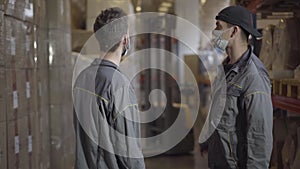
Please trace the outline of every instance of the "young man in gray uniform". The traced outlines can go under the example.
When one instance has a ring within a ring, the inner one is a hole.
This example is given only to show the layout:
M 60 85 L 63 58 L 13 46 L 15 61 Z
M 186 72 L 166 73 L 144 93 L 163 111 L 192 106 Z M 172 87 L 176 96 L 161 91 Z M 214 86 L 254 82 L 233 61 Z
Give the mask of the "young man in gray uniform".
M 144 161 L 139 140 L 140 136 L 139 113 L 137 102 L 134 90 L 130 84 L 130 82 L 118 69 L 121 59 L 126 53 L 129 47 L 128 20 L 123 10 L 119 8 L 110 8 L 103 11 L 95 20 L 94 27 L 95 37 L 99 43 L 101 56 L 93 61 L 91 65 L 81 72 L 77 78 L 73 88 L 74 112 L 74 122 L 76 137 L 76 156 L 75 169 L 145 169 Z
M 223 79 L 226 83 L 225 106 L 221 112 L 210 112 L 210 114 L 221 113 L 220 119 L 214 130 L 207 140 L 207 141 L 200 144 L 202 151 L 208 149 L 208 155 L 209 167 L 212 169 L 267 169 L 269 165 L 273 142 L 272 140 L 273 112 L 271 97 L 271 89 L 270 80 L 267 71 L 262 63 L 253 52 L 253 48 L 248 45 L 248 38 L 250 33 L 254 37 L 261 37 L 261 35 L 257 30 L 253 28 L 252 14 L 246 9 L 240 6 L 229 6 L 219 12 L 216 18 L 216 27 L 213 31 L 213 44 L 216 50 L 226 53 L 228 57 L 224 61 L 222 66 L 225 74 Z M 215 102 L 220 99 L 220 96 L 214 96 L 212 106 Z M 208 118 L 210 125 L 211 123 L 212 118 Z

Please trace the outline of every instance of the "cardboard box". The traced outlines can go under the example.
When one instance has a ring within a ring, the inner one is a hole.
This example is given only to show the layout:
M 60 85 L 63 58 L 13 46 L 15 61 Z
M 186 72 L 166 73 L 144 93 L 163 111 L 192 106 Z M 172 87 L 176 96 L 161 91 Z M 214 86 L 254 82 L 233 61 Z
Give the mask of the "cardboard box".
M 35 64 L 34 57 L 35 57 L 34 40 L 34 34 L 36 34 L 36 29 L 35 31 L 36 26 L 30 23 L 25 23 L 26 28 L 25 39 L 25 49 L 24 64 L 26 64 L 20 67 L 23 68 L 34 68 Z
M 22 146 L 20 145 L 20 141 L 16 136 L 16 140 L 18 140 L 13 142 L 8 142 L 7 146 L 8 154 L 7 159 L 8 157 L 8 169 L 11 169 L 20 168 L 20 153 Z M 17 148 L 17 152 L 16 150 Z
M 10 166 L 12 166 L 16 163 L 17 159 L 16 153 L 17 155 L 18 153 L 18 162 L 22 169 L 23 168 L 29 168 L 29 164 L 34 164 L 32 163 L 33 159 L 33 155 L 29 156 L 30 151 L 32 154 L 33 150 L 33 138 L 34 140 L 33 134 L 29 134 L 29 118 L 25 116 L 25 117 L 21 118 L 17 120 L 17 125 L 15 121 L 9 121 L 8 124 L 8 139 L 9 145 L 8 143 L 9 155 L 9 161 L 10 167 L 8 168 L 14 168 Z M 16 138 L 15 129 L 17 126 L 18 134 L 17 139 Z M 33 121 L 33 115 L 30 115 L 30 122 Z M 16 142 L 18 139 L 17 143 Z
M 0 11 L 4 11 L 5 7 L 5 4 L 6 0 L 0 0 Z
M 4 12 L 2 11 L 0 11 L 0 65 L 1 67 L 5 65 L 5 54 L 4 56 L 5 52 L 4 43 L 5 42 L 4 29 Z
M 26 115 L 26 88 L 26 84 L 25 77 L 26 79 L 26 74 L 24 70 L 16 69 L 6 69 L 7 94 L 6 93 L 7 103 L 7 120 L 9 121 L 14 120 L 15 116 L 15 112 L 16 110 L 18 115 L 18 119 Z M 16 85 L 16 88 L 13 88 L 14 85 Z
M 33 42 L 34 26 L 31 24 L 27 22 L 23 22 L 9 16 L 4 16 L 4 20 L 5 44 L 5 66 L 8 68 L 33 68 L 34 66 L 33 47 L 34 43 Z
M 300 80 L 300 64 L 294 71 L 294 78 Z
M 0 122 L 0 166 L 4 168 L 2 169 L 6 169 L 7 167 L 7 139 L 6 141 L 7 137 L 7 125 L 6 127 L 7 123 L 5 122 Z
M 299 19 L 297 18 L 290 18 L 288 19 L 281 19 L 278 25 L 275 27 L 274 32 L 274 41 L 273 46 L 274 58 L 274 62 L 272 66 L 274 69 L 279 70 L 285 70 L 283 69 L 294 70 L 300 63 L 300 61 L 298 57 L 298 53 L 300 53 L 300 33 L 295 30 L 299 30 L 300 26 Z
M 22 140 L 21 141 L 21 148 L 22 146 L 20 153 L 20 165 L 22 169 L 24 168 L 25 169 L 29 169 L 29 164 L 30 160 L 29 162 L 30 159 L 28 151 L 28 146 L 27 148 L 28 143 L 28 139 L 24 139 Z
M 10 0 L 6 2 L 5 13 L 8 15 L 13 16 L 21 20 L 31 22 L 33 23 L 34 11 L 33 4 L 33 0 Z
M 17 122 L 15 121 L 8 121 L 8 139 L 7 139 L 9 143 L 14 143 L 15 138 L 16 134 L 15 130 L 17 127 L 18 134 L 19 135 L 17 135 L 20 141 L 26 139 L 28 139 L 28 117 L 24 117 L 17 120 Z
M 12 68 L 13 67 L 17 67 L 20 63 L 24 63 L 23 58 L 25 55 L 25 31 L 24 26 L 21 21 L 17 20 L 14 18 L 7 16 L 4 17 L 5 33 L 5 52 L 6 58 L 5 63 L 6 67 Z
M 7 103 L 6 94 L 6 74 L 5 69 L 1 68 L 0 69 L 0 122 L 6 121 L 6 101 Z
M 263 34 L 262 45 L 260 53 L 260 58 L 264 64 L 267 70 L 271 70 L 272 68 L 273 56 L 274 58 L 273 49 L 273 34 L 275 26 L 273 25 L 269 25 L 263 29 Z
M 35 93 L 36 89 L 37 90 L 34 82 L 35 80 L 35 75 L 34 70 L 30 69 L 6 69 L 6 86 L 7 90 L 6 95 L 7 108 L 7 120 L 12 120 L 15 118 L 14 113 L 17 107 L 18 117 L 19 118 L 23 117 L 29 114 L 27 113 L 36 111 L 37 101 Z M 15 83 L 16 85 L 16 89 L 12 88 Z

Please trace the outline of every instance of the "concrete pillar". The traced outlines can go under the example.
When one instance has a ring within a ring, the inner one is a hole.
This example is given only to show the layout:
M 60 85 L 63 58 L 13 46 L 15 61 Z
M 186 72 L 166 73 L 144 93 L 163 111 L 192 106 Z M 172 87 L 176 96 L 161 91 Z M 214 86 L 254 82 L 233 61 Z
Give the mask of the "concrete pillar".
M 178 53 L 178 56 L 183 59 L 184 55 L 193 54 L 197 54 L 192 51 L 198 52 L 197 51 L 199 46 L 200 34 L 200 33 L 191 28 L 177 22 L 175 33 L 175 35 L 185 37 L 184 41 L 190 42 L 188 43 L 193 45 L 189 46 L 185 46 L 182 42 L 181 44 L 179 39 Z M 184 1 L 180 0 L 176 0 L 175 3 L 175 14 L 179 17 L 183 18 L 187 20 L 197 27 L 199 27 L 199 0 L 188 0 Z M 184 73 L 182 65 L 181 66 L 180 64 L 179 69 L 180 74 L 179 81 L 183 83 L 184 81 Z

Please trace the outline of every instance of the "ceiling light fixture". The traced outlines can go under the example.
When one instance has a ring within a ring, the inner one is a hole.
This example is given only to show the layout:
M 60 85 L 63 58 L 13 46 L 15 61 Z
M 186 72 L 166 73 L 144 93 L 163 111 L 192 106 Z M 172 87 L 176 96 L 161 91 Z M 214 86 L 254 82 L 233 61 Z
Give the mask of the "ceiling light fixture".
M 137 6 L 136 9 L 137 12 L 140 12 L 142 10 L 141 6 Z

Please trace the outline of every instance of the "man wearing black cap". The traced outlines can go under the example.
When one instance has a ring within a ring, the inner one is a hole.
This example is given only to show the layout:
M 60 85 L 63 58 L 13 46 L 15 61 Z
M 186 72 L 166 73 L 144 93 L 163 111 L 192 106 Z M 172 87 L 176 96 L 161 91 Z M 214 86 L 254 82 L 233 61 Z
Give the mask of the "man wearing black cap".
M 219 122 L 215 129 L 206 142 L 200 144 L 202 151 L 208 148 L 208 155 L 209 167 L 213 169 L 267 169 L 269 165 L 273 142 L 272 140 L 273 110 L 271 99 L 271 89 L 270 80 L 267 72 L 262 63 L 253 52 L 253 48 L 247 44 L 249 35 L 258 38 L 262 36 L 257 30 L 253 28 L 252 15 L 248 10 L 240 6 L 229 6 L 218 13 L 216 17 L 216 27 L 213 31 L 213 44 L 217 51 L 225 52 L 229 56 L 224 60 L 223 65 L 227 87 L 226 88 L 226 103 Z M 219 98 L 214 96 L 213 101 Z

